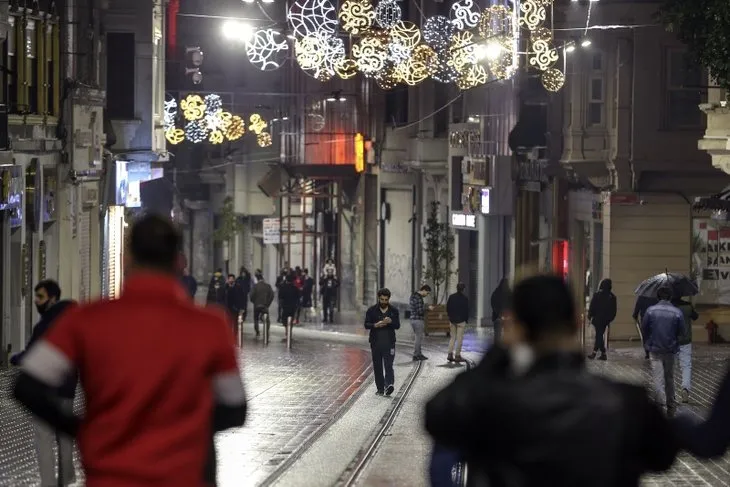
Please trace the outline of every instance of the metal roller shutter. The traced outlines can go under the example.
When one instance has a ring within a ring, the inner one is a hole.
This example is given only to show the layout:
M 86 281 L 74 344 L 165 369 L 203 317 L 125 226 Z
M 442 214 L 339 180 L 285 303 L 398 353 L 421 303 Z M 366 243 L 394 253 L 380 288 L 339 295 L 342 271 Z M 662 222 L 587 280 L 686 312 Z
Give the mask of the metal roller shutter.
M 91 289 L 90 275 L 91 267 L 91 240 L 90 236 L 91 218 L 91 211 L 83 209 L 79 212 L 78 229 L 79 265 L 81 275 L 79 291 L 79 297 L 81 301 L 87 301 L 90 299 Z
M 476 317 L 477 309 L 479 269 L 479 254 L 478 237 L 479 233 L 475 231 L 468 231 L 469 237 L 469 254 L 470 258 L 469 267 L 469 282 L 467 283 L 467 293 L 469 298 L 470 308 L 470 314 L 472 319 Z

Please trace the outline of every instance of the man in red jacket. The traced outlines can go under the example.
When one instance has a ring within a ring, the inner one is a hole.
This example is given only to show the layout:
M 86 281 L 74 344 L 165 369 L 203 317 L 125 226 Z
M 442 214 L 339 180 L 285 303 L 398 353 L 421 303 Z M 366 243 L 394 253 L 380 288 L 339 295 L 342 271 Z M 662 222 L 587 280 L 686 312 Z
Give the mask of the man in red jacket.
M 22 371 L 15 385 L 15 397 L 33 413 L 61 431 L 76 436 L 89 487 L 201 487 L 205 485 L 204 471 L 213 432 L 243 425 L 246 413 L 246 403 L 231 330 L 225 312 L 195 307 L 179 282 L 181 237 L 170 221 L 151 214 L 140 219 L 132 226 L 125 255 L 126 282 L 119 300 L 93 302 L 69 311 L 28 353 L 21 363 Z M 86 414 L 81 418 L 58 406 L 57 389 L 74 369 L 78 370 L 86 401 Z

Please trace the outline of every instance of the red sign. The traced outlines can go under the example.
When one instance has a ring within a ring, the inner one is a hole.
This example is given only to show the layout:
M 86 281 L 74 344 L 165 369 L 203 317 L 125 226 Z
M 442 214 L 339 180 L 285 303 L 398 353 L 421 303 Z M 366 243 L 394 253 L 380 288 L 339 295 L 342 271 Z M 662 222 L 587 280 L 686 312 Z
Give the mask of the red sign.
M 640 204 L 640 199 L 638 194 L 632 193 L 627 193 L 623 194 L 611 194 L 610 198 L 611 204 L 620 205 L 636 205 Z

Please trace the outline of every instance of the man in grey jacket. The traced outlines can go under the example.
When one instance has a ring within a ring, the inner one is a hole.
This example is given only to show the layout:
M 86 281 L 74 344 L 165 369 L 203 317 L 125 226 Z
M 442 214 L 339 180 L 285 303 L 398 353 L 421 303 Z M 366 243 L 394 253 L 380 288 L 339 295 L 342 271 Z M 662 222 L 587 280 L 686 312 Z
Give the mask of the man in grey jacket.
M 659 303 L 648 308 L 642 320 L 642 332 L 646 349 L 650 354 L 652 372 L 657 402 L 666 405 L 667 414 L 672 417 L 676 410 L 674 382 L 674 371 L 675 357 L 679 350 L 679 342 L 685 328 L 684 317 L 681 311 L 670 302 L 672 295 L 671 289 L 667 287 L 661 287 L 657 292 Z

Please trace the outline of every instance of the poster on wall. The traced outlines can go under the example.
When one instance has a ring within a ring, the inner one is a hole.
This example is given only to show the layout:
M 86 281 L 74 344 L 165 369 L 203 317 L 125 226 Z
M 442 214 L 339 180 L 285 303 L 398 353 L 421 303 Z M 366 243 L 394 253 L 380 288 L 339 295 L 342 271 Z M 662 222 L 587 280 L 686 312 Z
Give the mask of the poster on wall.
M 695 299 L 696 304 L 715 305 L 730 305 L 730 225 L 707 218 L 694 218 L 693 223 L 693 233 L 691 243 L 692 248 L 691 277 L 696 280 L 700 292 Z

